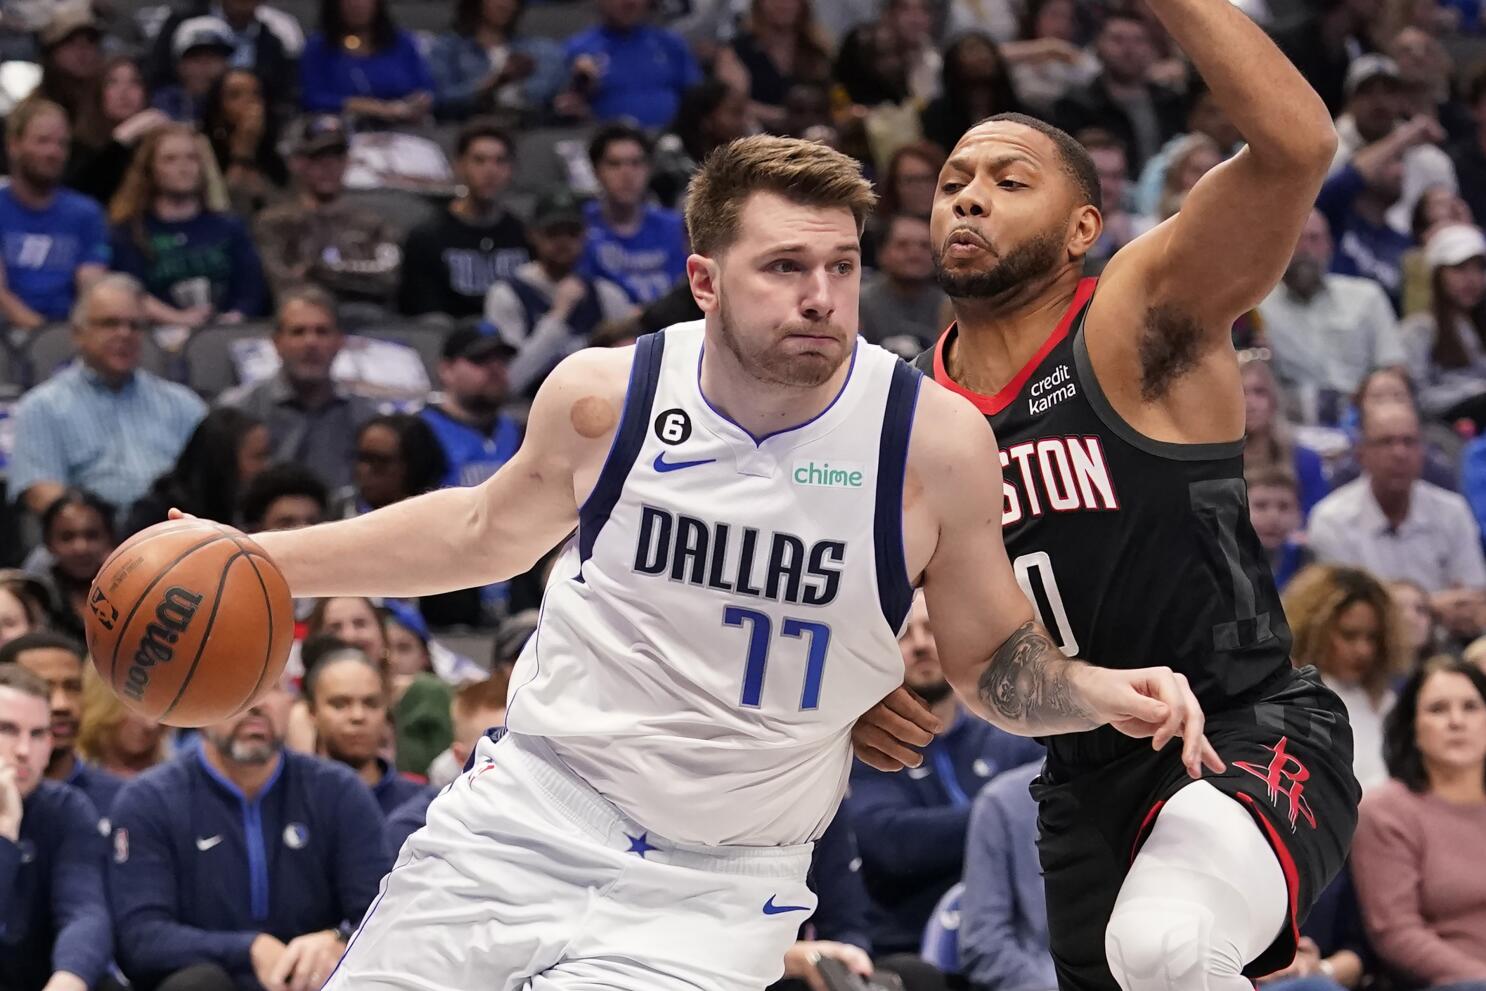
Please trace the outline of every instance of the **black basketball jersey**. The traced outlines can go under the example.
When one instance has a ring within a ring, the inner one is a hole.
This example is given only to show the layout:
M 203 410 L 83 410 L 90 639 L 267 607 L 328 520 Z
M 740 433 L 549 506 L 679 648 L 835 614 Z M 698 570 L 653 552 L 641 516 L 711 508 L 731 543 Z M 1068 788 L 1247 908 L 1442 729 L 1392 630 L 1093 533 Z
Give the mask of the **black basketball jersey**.
M 972 400 L 996 430 L 1003 476 L 1003 535 L 1017 578 L 1043 624 L 1065 652 L 1107 667 L 1133 668 L 1164 664 L 1186 675 L 1206 713 L 1246 704 L 1290 667 L 1291 638 L 1267 559 L 1248 518 L 1241 443 L 1188 445 L 1157 442 L 1138 433 L 1113 410 L 1093 374 L 1082 326 L 1097 280 L 1083 279 L 1067 312 L 1040 350 L 1001 392 L 991 397 L 970 392 L 948 378 L 943 354 L 957 331 L 953 326 L 915 364 L 938 383 Z M 1050 753 L 1069 763 L 1103 762 L 1144 744 L 1107 728 L 1050 739 Z

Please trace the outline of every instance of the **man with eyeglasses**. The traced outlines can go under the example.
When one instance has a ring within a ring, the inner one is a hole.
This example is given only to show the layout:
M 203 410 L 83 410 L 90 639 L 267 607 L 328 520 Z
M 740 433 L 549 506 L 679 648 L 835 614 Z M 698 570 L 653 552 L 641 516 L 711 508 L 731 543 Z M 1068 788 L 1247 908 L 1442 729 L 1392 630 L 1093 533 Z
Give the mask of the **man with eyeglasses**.
M 1486 589 L 1486 568 L 1477 525 L 1464 497 L 1422 480 L 1424 453 L 1418 414 L 1408 403 L 1371 404 L 1363 409 L 1358 456 L 1364 474 L 1323 499 L 1311 512 L 1308 542 L 1319 561 L 1363 567 L 1385 581 L 1412 580 L 1434 594 L 1457 588 Z
M 336 319 L 335 301 L 329 293 L 315 285 L 303 285 L 280 294 L 280 303 L 272 338 L 282 366 L 273 378 L 231 389 L 218 398 L 218 405 L 233 406 L 260 418 L 268 427 L 275 462 L 298 462 L 315 471 L 331 491 L 351 484 L 356 434 L 362 423 L 378 413 L 374 402 L 345 392 L 332 377 L 332 367 L 346 339 Z
M 187 387 L 164 380 L 138 367 L 147 326 L 143 312 L 143 290 L 136 278 L 110 272 L 84 290 L 71 317 L 77 360 L 25 395 L 15 409 L 15 449 L 9 469 L 9 488 L 28 510 L 39 515 L 68 486 L 91 490 L 122 513 L 147 491 L 152 482 L 171 467 L 206 410 L 203 401 Z

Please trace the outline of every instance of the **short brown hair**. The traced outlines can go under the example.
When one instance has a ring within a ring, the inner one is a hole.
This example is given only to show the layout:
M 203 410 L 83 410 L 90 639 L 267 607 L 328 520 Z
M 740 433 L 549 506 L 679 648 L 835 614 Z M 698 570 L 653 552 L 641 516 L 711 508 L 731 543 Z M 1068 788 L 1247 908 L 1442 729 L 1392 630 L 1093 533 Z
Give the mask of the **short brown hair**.
M 852 211 L 859 235 L 877 200 L 870 183 L 863 177 L 860 162 L 824 145 L 799 139 L 767 136 L 754 136 L 735 140 L 712 151 L 690 183 L 684 218 L 693 251 L 712 257 L 729 247 L 738 237 L 742 210 L 749 197 L 758 192 L 772 192 L 800 205 L 816 207 L 845 207 Z
M 59 103 L 37 96 L 32 96 L 21 101 L 11 112 L 6 120 L 5 134 L 7 142 L 14 142 L 20 139 L 26 130 L 34 120 L 46 113 L 55 113 L 59 115 L 70 125 L 70 119 L 65 109 Z
M 0 689 L 10 689 L 22 694 L 50 703 L 50 692 L 47 683 L 40 677 L 16 663 L 0 664 Z
M 1244 476 L 1247 487 L 1251 489 L 1266 487 L 1286 489 L 1298 499 L 1300 494 L 1298 481 L 1294 472 L 1287 466 L 1277 463 L 1268 464 L 1245 470 Z
M 509 688 L 509 673 L 502 667 L 496 670 L 486 679 L 465 684 L 456 691 L 452 705 L 453 712 L 465 715 L 470 715 L 480 710 L 503 709 L 507 707 Z

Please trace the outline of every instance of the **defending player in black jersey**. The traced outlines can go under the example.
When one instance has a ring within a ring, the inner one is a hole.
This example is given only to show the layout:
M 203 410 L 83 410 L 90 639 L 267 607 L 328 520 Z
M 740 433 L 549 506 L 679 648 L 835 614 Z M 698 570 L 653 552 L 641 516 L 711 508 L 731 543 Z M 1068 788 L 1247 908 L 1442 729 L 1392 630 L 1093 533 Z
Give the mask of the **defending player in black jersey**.
M 1065 653 L 1136 666 L 1157 659 L 1187 677 L 1207 716 L 1207 733 L 1227 768 L 1193 783 L 1174 748 L 1154 748 L 1106 729 L 1048 739 L 1048 764 L 1036 787 L 1052 949 L 1064 991 L 1246 991 L 1250 978 L 1285 968 L 1295 955 L 1298 921 L 1341 865 L 1353 831 L 1359 792 L 1350 770 L 1352 741 L 1342 705 L 1311 672 L 1291 668 L 1289 633 L 1262 548 L 1248 521 L 1242 470 L 1244 406 L 1230 326 L 1277 283 L 1330 162 L 1337 139 L 1324 104 L 1263 33 L 1226 0 L 1148 0 L 1249 144 L 1195 185 L 1179 214 L 1117 253 L 1099 281 L 1081 278 L 1082 259 L 1100 235 L 1099 182 L 1089 156 L 1064 132 L 1016 114 L 991 118 L 963 136 L 942 172 L 931 221 L 940 283 L 954 301 L 956 322 L 918 364 L 925 373 L 972 400 L 994 426 L 1001 449 L 1003 529 L 1018 579 Z

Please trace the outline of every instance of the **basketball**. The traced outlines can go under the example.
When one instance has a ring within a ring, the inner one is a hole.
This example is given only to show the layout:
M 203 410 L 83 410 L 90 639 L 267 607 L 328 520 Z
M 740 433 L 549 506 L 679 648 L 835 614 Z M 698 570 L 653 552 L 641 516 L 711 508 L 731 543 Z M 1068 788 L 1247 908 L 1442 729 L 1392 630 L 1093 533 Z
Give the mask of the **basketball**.
M 182 519 L 151 526 L 121 544 L 102 565 L 89 591 L 86 636 L 95 669 L 127 707 L 145 718 L 180 728 L 212 724 L 243 710 L 281 677 L 293 639 L 293 606 L 286 580 L 261 547 L 232 527 L 204 520 Z

